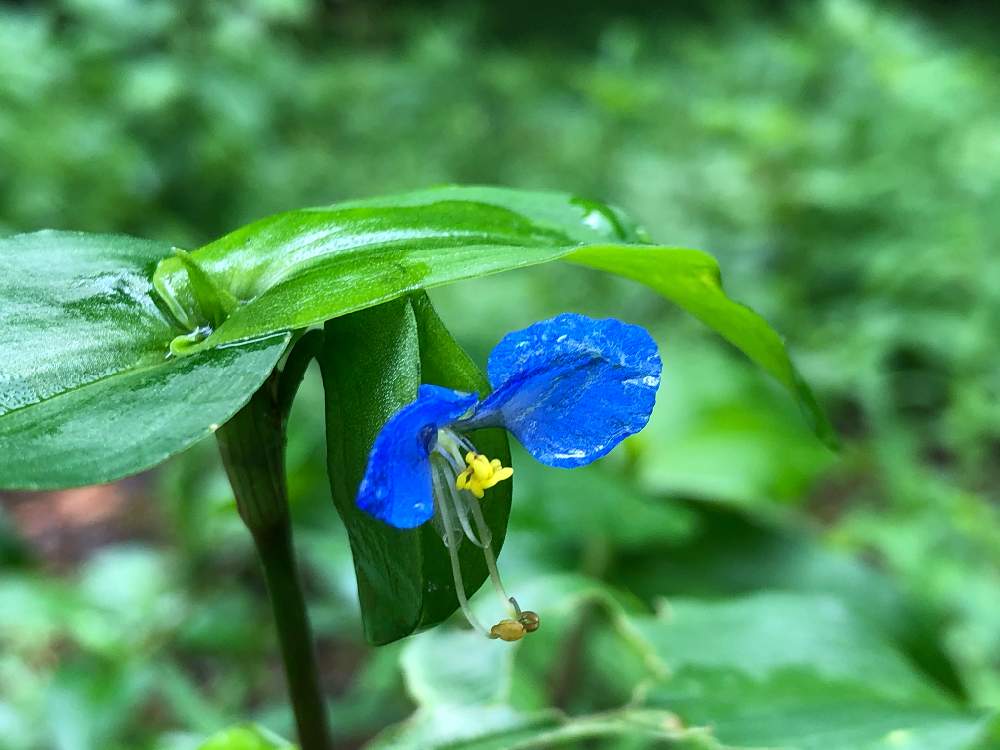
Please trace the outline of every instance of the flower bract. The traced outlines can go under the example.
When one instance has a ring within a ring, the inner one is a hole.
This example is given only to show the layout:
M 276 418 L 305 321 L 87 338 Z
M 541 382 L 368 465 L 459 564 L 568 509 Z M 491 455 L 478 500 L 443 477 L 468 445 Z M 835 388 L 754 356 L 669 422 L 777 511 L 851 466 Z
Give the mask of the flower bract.
M 492 390 L 485 398 L 435 385 L 420 385 L 416 399 L 396 412 L 383 427 L 373 445 L 356 501 L 361 509 L 392 526 L 408 530 L 433 520 L 451 554 L 459 602 L 474 625 L 485 631 L 467 609 L 456 550 L 464 537 L 484 549 L 496 589 L 509 601 L 496 573 L 489 530 L 479 505 L 487 490 L 512 476 L 513 469 L 478 452 L 468 436 L 474 430 L 493 427 L 507 429 L 537 461 L 553 467 L 572 468 L 591 463 L 647 424 L 660 380 L 661 362 L 655 342 L 643 328 L 614 319 L 595 319 L 568 312 L 504 336 L 491 353 L 486 368 Z M 509 605 L 521 617 L 515 601 Z

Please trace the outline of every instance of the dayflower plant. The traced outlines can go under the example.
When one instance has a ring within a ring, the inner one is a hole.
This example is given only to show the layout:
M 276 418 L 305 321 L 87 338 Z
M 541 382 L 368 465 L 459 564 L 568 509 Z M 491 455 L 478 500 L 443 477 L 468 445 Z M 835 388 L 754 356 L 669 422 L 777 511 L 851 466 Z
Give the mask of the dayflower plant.
M 482 186 L 450 186 L 292 211 L 266 217 L 184 254 L 167 242 L 49 230 L 0 239 L 0 489 L 53 489 L 108 482 L 149 469 L 210 435 L 216 438 L 240 516 L 251 534 L 267 580 L 302 748 L 331 748 L 305 602 L 297 573 L 284 464 L 286 427 L 297 388 L 311 360 L 319 361 L 325 395 L 328 471 L 333 499 L 350 541 L 366 638 L 386 644 L 444 620 L 458 605 L 481 633 L 512 641 L 539 626 L 536 614 L 521 612 L 500 581 L 495 559 L 510 508 L 505 427 L 539 462 L 562 469 L 586 465 L 646 425 L 662 368 L 655 344 L 643 329 L 617 321 L 564 314 L 506 336 L 488 358 L 488 396 L 468 392 L 487 385 L 430 306 L 426 289 L 554 261 L 614 274 L 643 284 L 703 321 L 791 391 L 818 436 L 833 445 L 835 434 L 777 335 L 762 318 L 725 295 L 715 258 L 697 250 L 657 244 L 618 209 L 565 193 L 529 192 Z M 487 630 L 472 615 L 466 597 L 488 574 L 512 615 Z M 438 531 L 448 550 L 441 550 L 432 530 L 402 531 L 427 524 Z M 470 547 L 458 551 L 465 538 L 484 553 L 485 567 Z
M 501 427 L 513 434 L 536 460 L 553 467 L 572 468 L 589 464 L 644 427 L 648 421 L 660 381 L 661 363 L 655 342 L 643 328 L 613 319 L 596 320 L 582 315 L 566 313 L 506 335 L 489 355 L 487 373 L 493 391 L 485 397 L 433 385 L 422 385 L 415 400 L 398 410 L 386 423 L 374 441 L 356 503 L 363 510 L 394 527 L 408 529 L 432 521 L 448 550 L 459 604 L 470 624 L 486 636 L 516 641 L 539 626 L 536 613 L 520 610 L 516 600 L 507 594 L 497 570 L 491 535 L 479 504 L 488 489 L 511 477 L 514 470 L 478 452 L 466 433 L 485 427 Z M 467 600 L 457 551 L 464 537 L 483 550 L 492 583 L 512 616 L 487 630 L 472 611 Z

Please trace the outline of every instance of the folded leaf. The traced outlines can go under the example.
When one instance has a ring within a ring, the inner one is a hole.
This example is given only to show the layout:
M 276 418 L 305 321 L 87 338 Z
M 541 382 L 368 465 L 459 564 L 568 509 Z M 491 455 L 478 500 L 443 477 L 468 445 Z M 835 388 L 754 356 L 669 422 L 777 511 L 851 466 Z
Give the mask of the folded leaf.
M 410 530 L 396 529 L 357 509 L 355 498 L 374 439 L 387 419 L 399 408 L 414 399 L 420 382 L 429 382 L 462 390 L 483 392 L 487 382 L 436 317 L 427 299 L 421 295 L 413 302 L 406 298 L 329 321 L 320 360 L 326 394 L 328 468 L 334 500 L 349 534 L 357 578 L 366 636 L 372 643 L 383 644 L 438 623 L 458 608 L 448 555 L 442 541 L 430 524 Z M 502 543 L 510 508 L 511 486 L 509 482 L 491 489 L 483 503 L 484 515 L 492 531 L 496 550 Z M 482 553 L 467 543 L 459 551 L 468 596 L 477 590 L 488 575 Z M 490 455 L 509 463 L 509 448 L 504 432 L 494 430 L 478 433 L 474 439 Z

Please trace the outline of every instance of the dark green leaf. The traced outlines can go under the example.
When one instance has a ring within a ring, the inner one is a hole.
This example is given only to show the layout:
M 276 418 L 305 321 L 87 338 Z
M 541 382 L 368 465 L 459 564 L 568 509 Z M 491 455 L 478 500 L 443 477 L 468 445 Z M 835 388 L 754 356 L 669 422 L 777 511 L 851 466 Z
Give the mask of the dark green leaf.
M 238 341 L 276 331 L 305 327 L 398 297 L 412 291 L 560 259 L 626 276 L 645 284 L 703 320 L 793 392 L 819 437 L 833 444 L 833 433 L 807 386 L 794 368 L 779 336 L 755 312 L 729 299 L 722 290 L 716 260 L 701 251 L 645 245 L 643 235 L 612 209 L 565 194 L 521 192 L 496 188 L 452 187 L 322 208 L 293 211 L 266 218 L 238 230 L 192 253 L 207 275 L 242 303 L 201 346 Z M 154 283 L 173 309 L 192 310 L 198 305 L 188 275 L 179 259 L 171 258 L 159 264 Z
M 244 403 L 274 367 L 289 336 L 283 333 L 239 346 L 204 350 L 188 358 L 167 357 L 170 342 L 180 332 L 158 305 L 149 280 L 156 263 L 171 251 L 167 245 L 125 237 L 59 232 L 42 232 L 0 240 L 0 326 L 5 332 L 0 367 L 0 484 L 4 488 L 42 488 L 74 486 L 108 481 L 149 468 L 211 433 Z
M 366 466 L 369 450 L 383 424 L 397 409 L 413 400 L 421 380 L 470 391 L 482 390 L 485 380 L 436 318 L 426 298 L 403 299 L 329 321 L 325 330 L 325 344 L 320 356 L 327 401 L 327 436 L 328 464 L 334 500 L 350 536 L 367 639 L 374 643 L 386 643 L 442 621 L 457 608 L 451 567 L 444 545 L 430 524 L 411 530 L 395 529 L 357 509 L 354 498 Z M 492 489 L 484 502 L 484 514 L 494 533 L 496 549 L 501 545 L 510 506 L 510 482 Z M 486 570 L 482 555 L 473 545 L 464 545 L 460 553 L 467 592 L 470 596 L 485 580 Z M 480 449 L 509 463 L 509 451 L 504 434 L 493 431 L 474 436 Z

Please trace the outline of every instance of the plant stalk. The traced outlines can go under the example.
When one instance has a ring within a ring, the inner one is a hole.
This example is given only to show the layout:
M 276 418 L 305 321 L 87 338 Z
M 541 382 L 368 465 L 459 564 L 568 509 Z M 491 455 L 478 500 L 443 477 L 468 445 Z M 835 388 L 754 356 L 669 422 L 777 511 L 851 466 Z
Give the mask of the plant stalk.
M 279 404 L 277 376 L 272 376 L 255 394 L 247 405 L 216 433 L 224 465 L 235 495 L 240 515 L 251 533 L 264 573 L 277 629 L 285 674 L 302 750 L 330 750 L 332 746 L 326 708 L 320 688 L 316 658 L 307 610 L 294 550 L 284 467 L 285 430 L 285 412 Z

